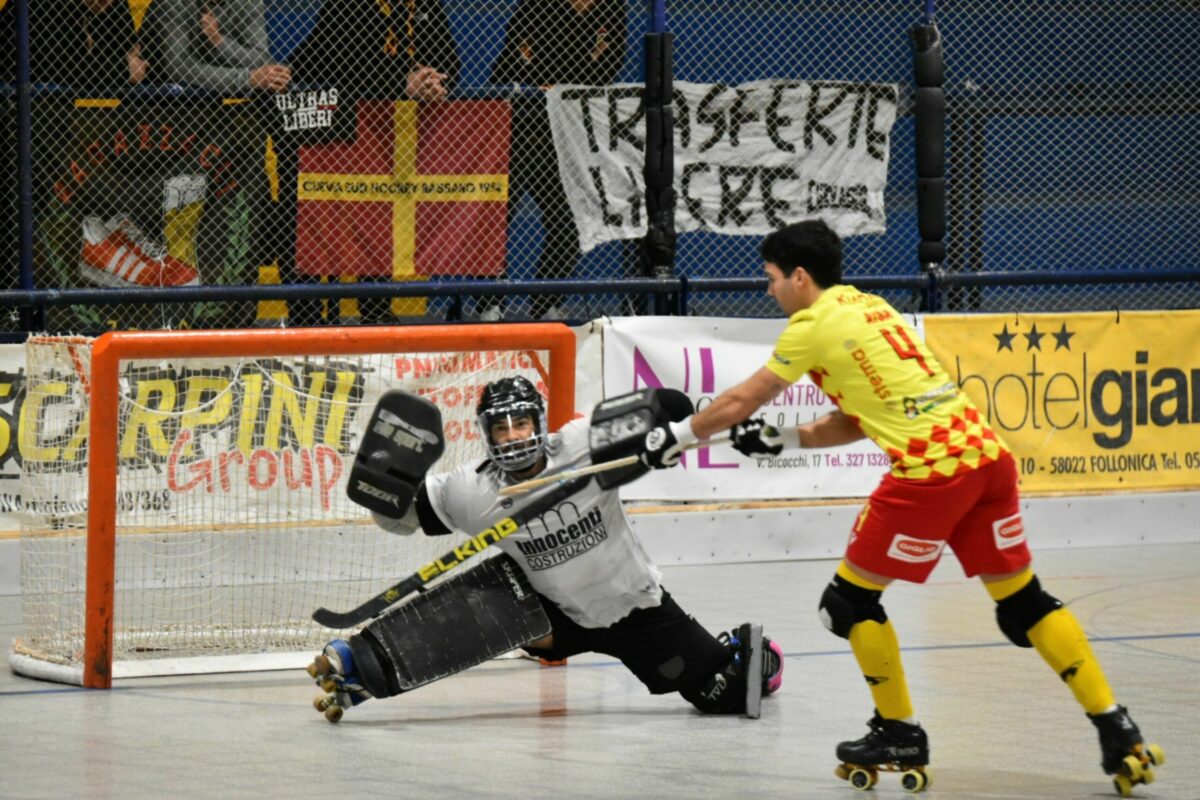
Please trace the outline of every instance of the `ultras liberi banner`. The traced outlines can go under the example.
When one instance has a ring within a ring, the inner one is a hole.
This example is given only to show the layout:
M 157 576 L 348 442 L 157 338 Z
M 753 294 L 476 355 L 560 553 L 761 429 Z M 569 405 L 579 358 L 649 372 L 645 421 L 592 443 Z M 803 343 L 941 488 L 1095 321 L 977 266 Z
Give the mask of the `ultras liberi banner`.
M 925 330 L 928 345 L 952 377 L 973 399 L 995 430 L 1010 444 L 1019 463 L 1023 490 L 1039 492 L 1153 489 L 1192 489 L 1200 486 L 1200 351 L 1200 311 L 1008 315 L 927 316 Z

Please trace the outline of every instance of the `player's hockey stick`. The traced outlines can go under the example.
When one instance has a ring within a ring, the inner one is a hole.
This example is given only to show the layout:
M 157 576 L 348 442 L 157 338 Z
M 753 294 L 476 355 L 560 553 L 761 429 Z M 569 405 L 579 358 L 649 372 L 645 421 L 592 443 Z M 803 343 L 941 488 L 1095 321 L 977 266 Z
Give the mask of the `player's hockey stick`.
M 585 487 L 591 481 L 591 477 L 581 477 L 557 487 L 520 508 L 510 516 L 502 519 L 442 556 L 419 568 L 416 572 L 355 608 L 345 612 L 336 612 L 322 607 L 313 612 L 312 619 L 322 626 L 334 629 L 345 629 L 371 620 L 398 601 L 423 588 L 437 576 L 454 568 L 469 558 L 476 555 L 520 529 L 523 524 L 551 508 Z
M 498 495 L 505 497 L 522 494 L 552 483 L 569 481 L 575 478 L 634 465 L 638 462 L 639 456 L 631 455 L 625 457 L 583 467 L 566 470 L 549 475 L 535 478 L 499 489 Z M 682 451 L 689 451 L 727 440 L 727 433 L 713 438 L 695 442 L 684 447 Z

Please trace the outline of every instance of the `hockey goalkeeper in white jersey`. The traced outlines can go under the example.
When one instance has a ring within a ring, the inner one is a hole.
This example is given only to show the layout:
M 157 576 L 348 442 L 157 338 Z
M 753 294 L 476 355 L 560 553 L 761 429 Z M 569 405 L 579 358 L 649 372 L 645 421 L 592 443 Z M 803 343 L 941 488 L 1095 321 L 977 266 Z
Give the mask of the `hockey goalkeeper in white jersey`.
M 641 464 L 576 481 L 583 487 L 552 505 L 527 505 L 524 515 L 515 510 L 526 500 L 501 496 L 503 487 L 613 457 L 597 457 L 597 441 L 614 439 L 597 435 L 607 417 L 609 433 L 635 417 L 680 418 L 691 410 L 688 398 L 672 390 L 645 390 L 600 404 L 589 418 L 576 419 L 549 434 L 543 399 L 531 382 L 520 376 L 496 380 L 485 387 L 476 411 L 489 458 L 434 475 L 412 467 L 397 481 L 395 468 L 405 457 L 357 459 L 349 496 L 369 508 L 378 525 L 394 534 L 435 536 L 484 530 L 504 518 L 520 520 L 496 543 L 502 554 L 385 613 L 349 639 L 330 641 L 308 670 L 327 693 L 315 703 L 334 722 L 344 709 L 370 698 L 389 697 L 459 671 L 518 646 L 545 660 L 559 660 L 590 651 L 618 658 L 654 695 L 677 692 L 702 712 L 758 714 L 758 699 L 780 689 L 784 656 L 780 647 L 750 622 L 714 636 L 688 615 L 662 586 L 660 572 L 648 558 L 625 516 L 616 487 L 646 473 Z M 631 448 L 640 443 L 639 435 L 630 437 Z

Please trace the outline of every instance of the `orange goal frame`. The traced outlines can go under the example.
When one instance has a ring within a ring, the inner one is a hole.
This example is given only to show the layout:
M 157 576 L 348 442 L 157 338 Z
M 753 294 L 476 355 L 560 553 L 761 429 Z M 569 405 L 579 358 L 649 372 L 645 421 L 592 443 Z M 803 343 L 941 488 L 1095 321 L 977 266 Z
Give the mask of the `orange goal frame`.
M 90 386 L 85 633 L 82 684 L 88 688 L 111 688 L 112 678 L 113 618 L 115 599 L 116 500 L 118 451 L 119 365 L 124 360 L 181 357 L 218 357 L 352 355 L 375 353 L 549 350 L 547 423 L 555 431 L 574 415 L 576 338 L 572 330 L 560 323 L 527 323 L 523 324 L 399 326 L 358 328 L 351 327 L 159 332 L 111 332 L 98 337 L 92 347 Z

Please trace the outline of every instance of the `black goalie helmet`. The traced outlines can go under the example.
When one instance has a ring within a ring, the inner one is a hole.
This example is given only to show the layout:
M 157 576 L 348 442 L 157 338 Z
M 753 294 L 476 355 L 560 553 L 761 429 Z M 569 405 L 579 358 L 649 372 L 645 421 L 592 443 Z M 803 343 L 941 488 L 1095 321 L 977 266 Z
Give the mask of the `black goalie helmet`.
M 477 421 L 492 461 L 507 472 L 519 472 L 534 466 L 545 451 L 548 435 L 544 402 L 542 396 L 528 379 L 520 376 L 495 380 L 484 387 L 477 409 Z M 492 429 L 496 423 L 507 422 L 510 428 L 523 418 L 529 418 L 532 423 L 533 433 L 530 437 L 501 443 L 493 442 Z

